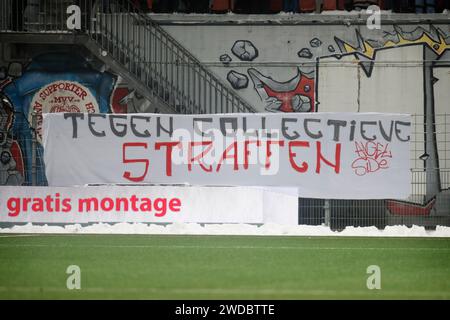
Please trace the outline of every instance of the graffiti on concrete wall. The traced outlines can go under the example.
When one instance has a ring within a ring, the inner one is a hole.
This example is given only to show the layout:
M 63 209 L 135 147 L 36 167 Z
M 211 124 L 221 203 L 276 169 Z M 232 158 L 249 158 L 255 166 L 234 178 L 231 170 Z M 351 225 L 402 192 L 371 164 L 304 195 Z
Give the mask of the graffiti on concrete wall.
M 310 75 L 302 73 L 300 69 L 295 77 L 285 82 L 280 82 L 262 74 L 256 68 L 250 68 L 248 72 L 253 82 L 255 89 L 260 97 L 265 103 L 266 110 L 272 112 L 315 112 L 314 93 L 314 78 Z
M 116 85 L 112 94 L 110 104 L 112 113 L 159 113 L 160 111 L 147 99 L 142 95 L 135 89 L 131 87 L 120 77 L 118 77 Z
M 9 99 L 3 94 L 3 88 L 9 85 L 17 77 L 21 75 L 23 67 L 21 63 L 9 63 L 8 67 L 3 65 L 0 69 L 0 185 L 23 185 L 25 178 L 24 158 L 23 155 L 22 150 L 16 138 L 12 134 L 15 117 L 15 110 Z
M 0 95 L 0 185 L 21 185 L 24 181 L 24 166 L 22 152 L 17 140 L 13 138 L 11 134 L 14 118 L 14 110 L 12 106 L 5 97 Z
M 254 88 L 265 105 L 265 110 L 271 112 L 315 112 L 314 93 L 314 72 L 310 73 L 302 72 L 298 67 L 297 75 L 287 81 L 278 81 L 269 76 L 265 75 L 256 68 L 252 68 L 247 69 L 248 76 L 235 70 L 228 71 L 227 79 L 231 86 L 236 90 L 247 89 L 249 82 L 249 78 L 252 80 Z M 253 61 L 258 58 L 259 51 L 251 41 L 247 40 L 237 40 L 233 45 L 231 49 L 232 54 L 241 61 Z M 226 66 L 233 62 L 229 54 L 225 53 L 218 58 Z M 316 38 L 311 41 L 312 45 L 317 46 L 321 44 L 320 40 Z
M 450 192 L 449 188 L 447 158 L 446 151 L 449 147 L 448 142 L 450 132 L 442 126 L 446 126 L 446 119 L 441 119 L 441 114 L 448 113 L 448 107 L 443 107 L 442 102 L 438 98 L 439 92 L 438 81 L 448 82 L 448 79 L 441 78 L 435 71 L 439 68 L 449 68 L 448 59 L 450 55 L 450 36 L 438 28 L 432 26 L 428 29 L 421 27 L 416 27 L 410 32 L 394 25 L 392 32 L 385 32 L 383 39 L 377 41 L 366 39 L 357 31 L 355 35 L 357 40 L 355 44 L 335 37 L 335 41 L 340 51 L 338 59 L 342 59 L 349 56 L 355 59 L 364 76 L 359 76 L 357 101 L 356 106 L 358 111 L 398 112 L 396 107 L 388 102 L 384 103 L 376 108 L 372 107 L 366 109 L 369 103 L 366 96 L 361 95 L 361 91 L 367 92 L 372 81 L 380 81 L 390 76 L 387 72 L 390 60 L 395 65 L 395 57 L 405 63 L 405 67 L 396 69 L 399 74 L 397 90 L 387 89 L 377 93 L 380 96 L 385 95 L 395 101 L 404 101 L 403 112 L 415 114 L 414 120 L 424 127 L 420 132 L 413 137 L 413 159 L 412 168 L 423 169 L 423 173 L 416 171 L 412 182 L 422 189 L 423 197 L 414 201 L 402 201 L 390 200 L 386 202 L 388 210 L 393 214 L 404 215 L 428 216 L 432 213 L 449 213 Z M 328 111 L 327 106 L 333 97 L 325 97 L 323 108 L 319 105 L 319 110 Z M 322 92 L 320 83 L 316 92 L 320 101 Z M 417 101 L 408 101 L 407 95 L 411 97 Z M 407 73 L 412 75 L 408 80 L 400 77 L 408 77 Z M 412 66 L 409 71 L 404 69 L 408 68 L 408 62 Z M 381 60 L 381 67 L 376 65 Z M 321 59 L 317 62 L 319 69 Z M 420 185 L 419 180 L 426 181 Z M 318 83 L 323 79 L 319 76 Z M 438 135 L 439 129 L 444 129 Z M 402 81 L 406 86 L 401 85 Z
M 52 52 L 35 56 L 26 66 L 14 61 L 5 66 L 0 66 L 0 185 L 27 185 L 32 184 L 45 185 L 46 181 L 42 156 L 43 150 L 41 145 L 42 133 L 42 114 L 47 113 L 61 112 L 90 113 L 117 113 L 140 112 L 156 112 L 152 108 L 151 103 L 124 82 L 121 77 L 109 72 L 98 70 L 91 66 L 85 58 L 75 53 Z M 36 133 L 36 146 L 32 146 L 34 133 Z
M 1 157 L 0 162 L 0 185 L 27 185 L 32 183 L 40 185 L 46 184 L 45 174 L 42 157 L 43 151 L 41 144 L 42 132 L 42 117 L 43 113 L 67 112 L 106 113 L 114 110 L 110 105 L 110 100 L 113 94 L 117 77 L 111 73 L 94 70 L 83 57 L 72 53 L 49 53 L 36 56 L 25 66 L 15 63 L 6 68 L 0 84 L 0 93 L 1 97 L 0 118 Z
M 416 123 L 413 150 L 412 168 L 416 169 L 414 180 L 416 192 L 423 195 L 406 201 L 388 200 L 386 206 L 390 213 L 401 215 L 426 215 L 449 212 L 450 197 L 449 164 L 450 134 L 447 128 L 449 119 L 440 119 L 441 114 L 448 114 L 448 89 L 450 85 L 450 35 L 440 28 L 432 26 L 426 28 L 418 26 L 406 27 L 393 26 L 374 39 L 365 38 L 357 28 L 343 37 L 332 37 L 333 41 L 328 43 L 318 37 L 306 39 L 305 46 L 299 47 L 296 52 L 300 63 L 296 75 L 286 81 L 281 81 L 285 74 L 271 72 L 270 68 L 249 65 L 244 71 L 233 69 L 233 60 L 257 62 L 261 53 L 250 39 L 237 40 L 231 50 L 232 55 L 225 52 L 220 56 L 220 62 L 238 76 L 227 78 L 231 86 L 238 91 L 247 88 L 246 80 L 250 79 L 257 94 L 267 112 L 398 112 L 414 114 Z M 315 62 L 314 70 L 304 66 L 304 61 Z

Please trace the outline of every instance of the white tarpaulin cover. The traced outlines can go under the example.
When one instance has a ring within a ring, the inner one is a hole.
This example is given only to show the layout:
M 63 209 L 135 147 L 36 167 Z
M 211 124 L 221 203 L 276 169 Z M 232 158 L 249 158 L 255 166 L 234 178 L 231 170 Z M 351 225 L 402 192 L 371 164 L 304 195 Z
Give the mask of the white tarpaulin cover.
M 59 114 L 44 114 L 43 135 L 44 155 L 47 178 L 50 186 L 68 186 L 92 184 L 171 184 L 284 187 L 296 187 L 300 197 L 353 199 L 406 198 L 410 191 L 410 145 L 411 119 L 409 115 L 368 113 L 321 113 L 178 115 L 148 114 Z

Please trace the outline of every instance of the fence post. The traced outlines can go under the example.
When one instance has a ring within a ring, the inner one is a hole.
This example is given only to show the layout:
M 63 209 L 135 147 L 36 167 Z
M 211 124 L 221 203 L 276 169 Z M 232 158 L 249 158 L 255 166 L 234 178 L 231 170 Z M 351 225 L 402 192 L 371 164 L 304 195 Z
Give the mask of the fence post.
M 37 113 L 33 111 L 32 116 L 32 156 L 32 173 L 31 182 L 32 186 L 36 186 L 37 184 Z
M 325 219 L 324 217 L 325 226 L 326 226 L 330 227 L 331 223 L 331 210 L 330 201 L 329 199 L 325 199 L 324 202 L 324 207 Z

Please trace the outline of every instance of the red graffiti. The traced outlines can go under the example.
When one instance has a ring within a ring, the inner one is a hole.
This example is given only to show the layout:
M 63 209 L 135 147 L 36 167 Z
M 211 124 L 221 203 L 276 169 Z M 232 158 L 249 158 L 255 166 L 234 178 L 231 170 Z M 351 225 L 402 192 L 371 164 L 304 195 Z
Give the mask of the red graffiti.
M 389 168 L 389 162 L 388 160 L 392 158 L 392 154 L 389 148 L 389 143 L 384 144 L 372 141 L 367 142 L 355 142 L 355 152 L 358 157 L 352 163 L 352 167 L 354 170 L 356 175 L 360 176 L 364 176 L 365 174 L 377 172 L 381 169 L 385 169 Z
M 422 204 L 410 203 L 402 201 L 394 200 L 386 200 L 386 206 L 390 213 L 394 215 L 409 216 L 430 216 L 432 210 L 436 202 L 435 198 L 426 203 L 427 204 Z
M 62 105 L 55 105 L 57 106 L 52 106 L 50 110 L 50 113 L 52 113 L 67 112 L 72 113 L 79 113 L 82 111 L 75 105 L 68 106 Z
M 130 90 L 128 88 L 124 87 L 119 87 L 114 90 L 111 100 L 111 105 L 112 113 L 127 113 L 127 101 L 123 101 L 124 98 L 130 94 Z
M 272 88 L 268 85 L 264 83 L 264 89 L 269 97 L 274 97 L 281 101 L 281 105 L 279 110 L 283 112 L 295 112 L 295 109 L 293 105 L 293 100 L 294 96 L 298 95 L 302 95 L 307 97 L 310 99 L 308 109 L 305 111 L 310 112 L 314 112 L 314 79 L 310 78 L 302 74 L 301 77 L 297 85 L 294 90 L 289 91 L 285 91 L 277 90 Z
M 25 176 L 25 172 L 24 159 L 22 151 L 19 144 L 16 140 L 14 140 L 10 148 L 11 153 L 16 163 L 16 167 L 15 168 L 23 178 Z

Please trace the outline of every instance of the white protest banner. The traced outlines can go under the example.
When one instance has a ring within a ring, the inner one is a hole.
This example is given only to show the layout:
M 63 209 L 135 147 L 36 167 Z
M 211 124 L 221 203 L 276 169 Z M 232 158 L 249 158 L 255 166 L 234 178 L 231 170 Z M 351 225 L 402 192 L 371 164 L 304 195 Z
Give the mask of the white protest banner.
M 0 222 L 76 223 L 105 222 L 194 223 L 272 223 L 288 225 L 298 225 L 298 200 L 296 196 L 277 193 L 260 188 L 246 187 L 205 187 L 141 186 L 97 186 L 75 187 L 20 187 L 0 186 Z
M 178 115 L 148 114 L 92 114 L 67 113 L 63 114 L 46 114 L 44 118 L 43 141 L 47 180 L 51 186 L 66 186 L 94 184 L 170 184 L 297 187 L 301 197 L 351 199 L 406 198 L 409 194 L 411 176 L 410 169 L 410 142 L 411 120 L 409 115 L 366 113 L 321 113 Z

